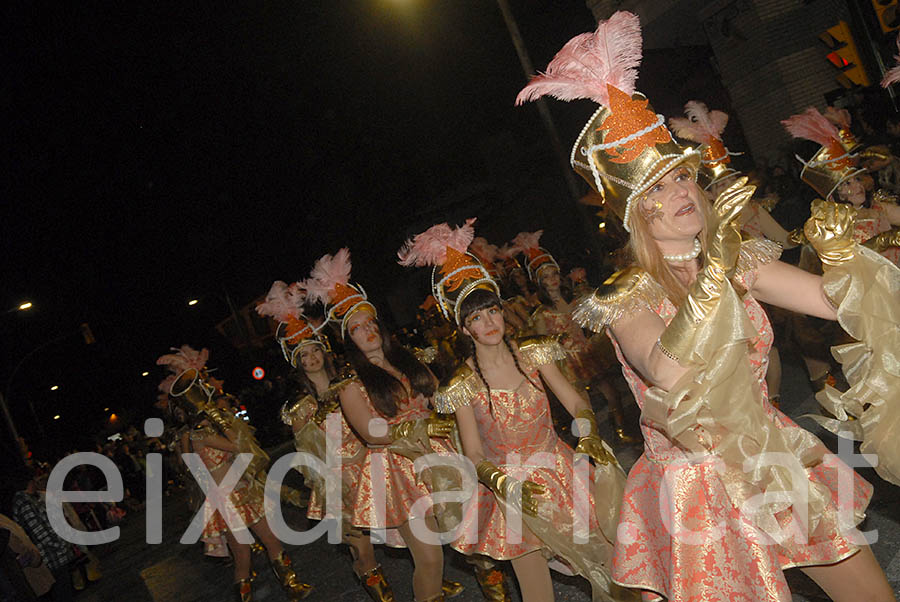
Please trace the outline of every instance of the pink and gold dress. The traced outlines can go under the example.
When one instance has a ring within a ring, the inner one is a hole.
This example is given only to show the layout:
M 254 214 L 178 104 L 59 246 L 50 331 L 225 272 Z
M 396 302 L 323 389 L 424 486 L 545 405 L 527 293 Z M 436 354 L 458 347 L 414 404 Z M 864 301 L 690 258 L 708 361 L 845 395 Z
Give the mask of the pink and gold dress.
M 239 525 L 238 518 L 248 529 L 265 517 L 264 496 L 264 485 L 255 479 L 248 478 L 245 474 L 229 494 L 232 505 L 219 504 L 225 507 L 230 522 L 234 525 Z M 224 517 L 209 503 L 204 503 L 202 507 L 205 526 L 200 537 L 205 546 L 205 554 L 213 556 L 228 556 L 225 535 L 229 530 Z M 205 445 L 197 452 L 204 464 L 210 472 L 230 466 L 234 458 L 233 453 Z M 211 427 L 206 426 L 193 430 L 190 436 L 193 441 L 198 441 L 217 434 Z M 210 501 L 214 501 L 214 492 L 210 489 L 209 496 Z
M 532 323 L 537 334 L 546 335 L 562 335 L 561 343 L 566 353 L 566 359 L 558 363 L 560 368 L 568 379 L 579 388 L 584 388 L 597 375 L 598 367 L 595 363 L 598 359 L 591 341 L 585 335 L 582 329 L 573 319 L 570 311 L 560 311 L 542 304 L 537 308 L 532 316 Z
M 873 202 L 872 208 L 867 208 L 859 209 L 855 223 L 853 237 L 856 242 L 861 244 L 878 235 L 891 229 L 891 225 L 883 205 L 877 202 Z M 896 265 L 900 265 L 900 248 L 892 246 L 881 252 L 882 255 L 890 260 Z
M 502 505 L 491 490 L 479 482 L 473 499 L 465 506 L 458 538 L 449 545 L 465 555 L 484 555 L 499 560 L 514 559 L 538 550 L 567 564 L 569 569 L 591 581 L 595 600 L 610 600 L 609 563 L 613 546 L 603 533 L 598 517 L 598 505 L 603 502 L 599 516 L 619 500 L 595 500 L 598 494 L 617 495 L 621 490 L 621 481 L 615 486 L 612 481 L 625 478 L 617 464 L 595 469 L 585 457 L 577 472 L 573 449 L 559 438 L 554 429 L 548 398 L 540 378 L 539 367 L 563 356 L 563 352 L 554 337 L 543 337 L 543 342 L 521 351 L 521 368 L 527 376 L 512 390 L 491 388 L 490 396 L 479 377 L 467 365 L 460 369 L 452 382 L 435 396 L 435 404 L 438 411 L 451 414 L 464 404 L 473 408 L 486 459 L 518 481 L 529 480 L 545 487 L 546 493 L 541 496 L 537 522 L 524 517 L 526 528 L 509 520 Z M 614 517 L 616 509 L 610 508 L 609 515 Z
M 846 495 L 841 509 L 857 521 L 863 516 L 872 494 L 872 486 L 838 460 L 835 466 L 822 461 L 806 471 L 808 480 L 827 487 L 829 505 L 815 533 L 803 544 L 792 538 L 779 544 L 765 540 L 740 512 L 726 491 L 726 481 L 734 476 L 730 467 L 717 471 L 714 447 L 705 458 L 690 458 L 663 433 L 642 420 L 641 427 L 645 443 L 644 452 L 631 469 L 623 498 L 613 566 L 613 577 L 620 585 L 645 590 L 644 600 L 656 600 L 661 595 L 672 601 L 791 601 L 791 595 L 782 572 L 785 568 L 836 563 L 858 551 L 837 525 L 838 480 L 851 484 L 852 495 Z M 749 293 L 743 296 L 744 306 L 758 333 L 748 353 L 751 366 L 765 397 L 765 377 L 773 332 L 764 310 Z M 751 289 L 759 263 L 775 260 L 780 252 L 774 243 L 753 241 L 750 254 L 743 249 L 735 278 L 736 288 Z M 639 406 L 644 407 L 650 385 L 630 366 L 613 335 L 609 332 L 625 376 Z M 669 324 L 677 310 L 657 285 L 648 279 L 650 285 L 659 289 L 644 304 Z M 766 402 L 763 408 L 777 429 L 799 429 L 795 422 Z M 815 444 L 813 451 L 824 457 L 830 451 L 805 430 L 801 433 Z M 781 523 L 786 519 L 784 513 L 775 515 Z

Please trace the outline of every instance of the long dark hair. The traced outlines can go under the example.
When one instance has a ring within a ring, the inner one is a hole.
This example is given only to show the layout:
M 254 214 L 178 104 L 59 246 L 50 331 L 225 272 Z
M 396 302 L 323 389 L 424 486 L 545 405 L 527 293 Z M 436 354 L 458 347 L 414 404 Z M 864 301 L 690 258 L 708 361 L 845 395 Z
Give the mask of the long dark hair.
M 546 286 L 544 285 L 542 280 L 538 277 L 537 282 L 537 297 L 541 304 L 546 306 L 554 309 L 555 305 Z M 571 303 L 573 296 L 571 289 L 565 284 L 560 273 L 560 292 L 561 296 L 566 303 Z
M 459 307 L 460 324 L 460 334 L 469 340 L 471 357 L 477 374 L 487 389 L 487 397 L 490 411 L 493 416 L 490 385 L 484 377 L 478 361 L 474 340 L 462 333 L 461 329 L 465 324 L 467 319 L 471 314 L 480 310 L 495 307 L 502 311 L 502 303 L 500 299 L 493 291 L 485 289 L 476 289 L 464 298 Z M 540 389 L 522 369 L 508 336 L 504 333 L 503 341 L 512 356 L 517 369 L 534 388 Z
M 382 368 L 370 362 L 352 339 L 348 335 L 345 340 L 345 351 L 347 359 L 361 381 L 375 409 L 384 416 L 391 417 L 395 416 L 398 410 L 397 403 L 409 395 L 400 381 Z M 412 390 L 427 397 L 432 397 L 436 389 L 436 383 L 432 374 L 411 352 L 396 341 L 380 320 L 376 320 L 382 340 L 382 350 L 387 361 L 409 379 Z
M 300 361 L 299 356 L 301 352 L 298 349 L 297 356 L 297 360 L 298 366 L 295 367 L 291 374 L 292 379 L 297 383 L 302 392 L 311 395 L 318 400 L 319 396 L 315 385 L 300 365 Z M 333 380 L 337 374 L 331 354 L 320 346 L 324 359 L 323 366 L 329 381 Z

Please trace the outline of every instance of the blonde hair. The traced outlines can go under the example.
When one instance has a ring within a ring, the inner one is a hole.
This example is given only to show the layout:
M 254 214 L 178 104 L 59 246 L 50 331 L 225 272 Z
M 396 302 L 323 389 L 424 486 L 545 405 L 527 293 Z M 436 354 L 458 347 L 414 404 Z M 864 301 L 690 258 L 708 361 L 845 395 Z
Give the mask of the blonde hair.
M 631 233 L 628 243 L 628 248 L 634 264 L 646 271 L 664 290 L 670 301 L 678 307 L 684 302 L 688 293 L 688 286 L 678 276 L 676 272 L 664 258 L 661 250 L 650 232 L 650 227 L 642 207 L 638 206 L 636 211 L 631 211 L 629 217 Z M 701 243 L 701 263 L 706 255 L 708 244 L 708 235 L 711 225 L 714 224 L 712 206 L 706 195 L 695 182 L 699 193 L 697 207 L 702 217 L 703 226 L 698 236 Z M 642 200 L 638 198 L 634 202 L 638 205 Z

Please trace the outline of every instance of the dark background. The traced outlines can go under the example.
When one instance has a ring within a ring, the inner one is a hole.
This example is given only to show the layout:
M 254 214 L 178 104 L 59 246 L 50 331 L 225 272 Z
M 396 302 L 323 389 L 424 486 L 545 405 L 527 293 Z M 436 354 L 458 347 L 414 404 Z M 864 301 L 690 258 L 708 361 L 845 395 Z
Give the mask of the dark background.
M 305 279 L 315 258 L 349 245 L 354 275 L 394 323 L 405 324 L 428 291 L 425 269 L 413 274 L 395 265 L 394 254 L 406 237 L 436 222 L 479 216 L 476 231 L 499 246 L 521 230 L 545 229 L 543 243 L 566 265 L 591 263 L 590 212 L 575 209 L 535 106 L 512 106 L 525 78 L 497 4 L 480 0 L 393 2 L 381 0 L 290 2 L 181 3 L 18 3 L 4 8 L 4 168 L 2 197 L 3 309 L 33 300 L 32 311 L 3 313 L 0 379 L 20 433 L 45 458 L 76 445 L 85 448 L 101 429 L 112 431 L 151 413 L 162 371 L 153 362 L 171 346 L 210 347 L 210 363 L 232 392 L 248 385 L 252 365 L 281 362 L 273 348 L 238 352 L 213 326 L 229 315 L 228 298 L 239 307 L 266 293 L 272 281 Z M 680 114 L 684 101 L 697 97 L 726 110 L 729 103 L 709 61 L 708 47 L 647 52 L 638 86 L 664 115 Z M 566 40 L 597 25 L 582 1 L 511 0 L 511 5 L 535 65 L 542 69 Z M 550 104 L 566 149 L 595 107 L 589 101 Z M 88 322 L 97 342 L 87 346 L 78 327 Z M 122 417 L 117 425 L 109 424 L 107 406 Z M 725 136 L 740 140 L 736 122 Z M 4 448 L 12 449 L 4 427 Z

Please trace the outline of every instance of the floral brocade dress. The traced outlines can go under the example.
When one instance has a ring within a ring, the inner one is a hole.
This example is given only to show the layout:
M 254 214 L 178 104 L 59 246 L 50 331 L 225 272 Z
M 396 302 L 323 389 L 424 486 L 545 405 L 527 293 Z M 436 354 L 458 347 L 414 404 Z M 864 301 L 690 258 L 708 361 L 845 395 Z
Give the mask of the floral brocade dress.
M 254 479 L 248 479 L 245 474 L 228 495 L 232 504 L 221 504 L 229 514 L 228 518 L 230 523 L 236 526 L 242 522 L 248 529 L 265 517 L 264 494 L 264 484 Z M 228 556 L 227 545 L 225 536 L 229 529 L 225 519 L 212 503 L 204 503 L 202 509 L 205 525 L 200 538 L 204 542 L 205 554 L 212 556 Z M 204 445 L 197 452 L 206 467 L 210 472 L 229 467 L 234 459 L 234 453 Z M 192 431 L 190 436 L 193 442 L 218 434 L 210 427 L 206 426 Z M 215 502 L 215 489 L 210 489 L 207 500 Z
M 861 244 L 878 235 L 891 229 L 891 225 L 884 208 L 880 203 L 873 203 L 872 207 L 868 209 L 860 209 L 854 225 L 854 240 Z M 892 246 L 881 252 L 882 255 L 890 260 L 896 265 L 900 265 L 900 247 Z
M 792 538 L 780 543 L 765 540 L 741 513 L 727 493 L 725 483 L 735 469 L 727 467 L 717 471 L 714 454 L 692 459 L 663 433 L 642 420 L 641 427 L 645 443 L 644 452 L 629 472 L 621 509 L 613 567 L 613 580 L 622 585 L 644 590 L 644 600 L 658 600 L 660 595 L 674 602 L 772 601 L 787 602 L 792 598 L 782 572 L 785 568 L 836 563 L 858 551 L 837 525 L 838 477 L 853 490 L 839 509 L 857 520 L 861 519 L 872 495 L 872 486 L 838 460 L 836 465 L 817 464 L 805 471 L 808 479 L 827 488 L 826 500 L 828 504 L 817 529 L 805 543 Z M 765 397 L 765 377 L 773 333 L 765 312 L 751 295 L 745 294 L 742 300 L 751 321 L 758 333 L 750 348 L 749 361 Z M 752 288 L 758 265 L 776 259 L 780 251 L 774 243 L 755 241 L 743 246 L 734 283 L 744 290 Z M 660 287 L 647 277 L 641 305 L 654 311 L 668 324 L 676 314 L 676 307 L 666 298 Z M 631 390 L 643 411 L 650 386 L 628 363 L 612 333 L 608 330 Z M 777 429 L 800 429 L 792 420 L 765 401 L 764 411 Z M 812 449 L 823 456 L 830 452 L 812 435 L 803 431 L 806 440 L 814 442 Z
M 591 340 L 586 337 L 582 329 L 572 318 L 571 312 L 558 310 L 542 305 L 537 308 L 532 316 L 532 324 L 539 335 L 563 335 L 561 343 L 566 353 L 566 358 L 556 363 L 570 382 L 580 389 L 584 388 L 597 375 L 599 367 L 597 363 L 600 359 Z

